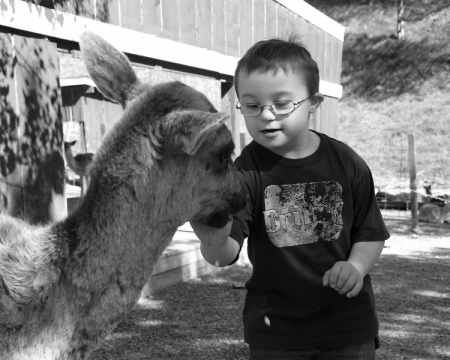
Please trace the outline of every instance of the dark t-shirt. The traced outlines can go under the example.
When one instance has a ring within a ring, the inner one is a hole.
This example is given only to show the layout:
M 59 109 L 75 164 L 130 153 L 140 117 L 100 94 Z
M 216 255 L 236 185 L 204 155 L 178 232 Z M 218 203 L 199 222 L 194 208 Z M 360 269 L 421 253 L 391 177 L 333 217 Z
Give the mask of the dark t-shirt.
M 249 193 L 249 200 L 246 208 L 235 216 L 231 236 L 241 244 L 248 236 L 248 255 L 253 267 L 253 273 L 246 285 L 247 293 L 244 311 L 244 325 L 245 341 L 252 345 L 275 348 L 289 349 L 319 347 L 342 347 L 366 342 L 378 336 L 378 324 L 370 275 L 365 276 L 362 291 L 355 297 L 350 299 L 331 288 L 322 286 L 322 277 L 336 262 L 347 260 L 353 244 L 362 241 L 382 241 L 390 238 L 376 201 L 372 175 L 365 162 L 348 146 L 323 134 L 317 133 L 320 137 L 320 145 L 315 153 L 303 159 L 287 159 L 273 153 L 254 141 L 244 148 L 242 153 L 234 162 L 245 180 Z

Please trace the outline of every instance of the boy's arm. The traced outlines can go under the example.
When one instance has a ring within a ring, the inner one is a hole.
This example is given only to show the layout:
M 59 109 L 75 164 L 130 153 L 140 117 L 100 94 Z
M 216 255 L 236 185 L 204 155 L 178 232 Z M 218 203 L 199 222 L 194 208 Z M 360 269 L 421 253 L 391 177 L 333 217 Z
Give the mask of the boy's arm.
M 374 265 L 378 260 L 382 252 L 385 242 L 386 241 L 374 241 L 372 242 L 358 242 L 353 245 L 350 254 L 348 261 L 356 268 L 363 278 L 367 275 Z
M 240 250 L 240 246 L 238 242 L 229 236 L 231 229 L 232 217 L 225 227 L 221 228 L 215 228 L 196 222 L 191 222 L 191 225 L 196 235 L 201 241 L 200 249 L 203 256 L 207 262 L 213 265 L 221 267 L 229 265 L 234 261 Z
M 325 274 L 322 280 L 324 286 L 329 286 L 333 288 L 341 294 L 346 294 L 346 296 L 350 298 L 358 295 L 363 285 L 363 278 L 367 275 L 381 255 L 382 250 L 384 246 L 384 241 L 373 241 L 371 242 L 358 242 L 353 245 L 348 260 L 338 262 L 329 270 Z

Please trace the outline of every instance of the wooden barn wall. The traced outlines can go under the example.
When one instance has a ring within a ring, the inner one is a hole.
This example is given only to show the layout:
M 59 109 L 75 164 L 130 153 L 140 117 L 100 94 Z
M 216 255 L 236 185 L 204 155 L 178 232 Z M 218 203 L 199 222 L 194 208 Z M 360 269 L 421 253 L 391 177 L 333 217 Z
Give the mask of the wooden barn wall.
M 62 88 L 63 120 L 65 124 L 72 122 L 71 126 L 65 126 L 64 141 L 78 140 L 72 149 L 74 153 L 83 153 L 88 152 L 95 153 L 101 145 L 103 136 L 110 130 L 123 114 L 123 109 L 119 104 L 111 102 L 100 93 L 89 86 L 84 85 L 82 86 L 70 86 Z M 147 67 L 137 66 L 132 66 L 136 72 L 138 77 L 142 82 L 154 84 L 177 80 L 182 82 L 205 94 L 212 103 L 217 109 L 221 108 L 220 98 L 221 94 L 220 81 L 211 78 Z
M 57 9 L 123 27 L 208 49 L 232 56 L 241 57 L 249 47 L 257 41 L 273 37 L 281 37 L 293 32 L 297 33 L 305 44 L 318 64 L 322 80 L 337 84 L 341 82 L 342 42 L 273 0 L 142 0 L 68 0 L 58 2 Z M 319 121 L 323 126 L 319 130 L 333 136 L 336 125 L 332 126 L 331 122 L 336 121 L 336 114 L 331 111 L 334 107 L 325 103 L 323 111 L 316 116 L 327 117 Z
M 340 83 L 342 47 L 342 42 L 317 27 L 273 0 L 148 0 L 142 1 L 142 6 L 140 0 L 96 0 L 94 9 L 94 0 L 67 0 L 57 2 L 56 9 L 145 33 L 154 34 L 166 38 L 237 57 L 241 57 L 252 44 L 259 40 L 275 37 L 285 36 L 291 32 L 298 33 L 318 63 L 322 79 L 334 83 Z
M 3 32 L 0 36 L 0 115 L 1 119 L 0 144 L 0 211 L 26 220 L 31 223 L 44 223 L 57 220 L 65 214 L 64 181 L 64 165 L 62 144 L 63 138 L 58 56 L 56 46 L 43 37 L 24 37 Z

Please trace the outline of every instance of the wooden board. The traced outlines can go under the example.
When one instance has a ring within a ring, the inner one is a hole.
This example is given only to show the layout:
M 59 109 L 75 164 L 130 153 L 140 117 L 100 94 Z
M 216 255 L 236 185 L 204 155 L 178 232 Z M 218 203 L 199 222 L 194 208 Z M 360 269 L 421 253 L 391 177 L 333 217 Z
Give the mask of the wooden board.
M 120 25 L 120 7 L 119 0 L 96 0 L 96 20 L 114 25 Z
M 202 48 L 211 49 L 212 45 L 212 12 L 211 4 L 210 0 L 197 0 L 197 34 L 198 38 L 197 45 Z
M 239 46 L 240 56 L 242 57 L 245 53 L 253 44 L 253 4 L 252 0 L 243 0 L 239 2 L 239 22 L 240 26 L 239 30 L 240 38 Z
M 143 27 L 143 31 L 150 34 L 161 35 L 162 31 L 162 22 L 161 24 L 162 15 L 161 0 L 146 0 L 142 2 L 142 11 Z
M 171 39 L 179 42 L 180 36 L 178 0 L 165 0 L 161 2 L 162 14 L 162 36 L 165 38 Z
M 54 9 L 70 13 L 75 15 L 79 15 L 87 18 L 94 19 L 96 11 L 94 1 L 96 0 L 86 0 L 82 1 L 76 0 L 67 0 L 63 2 L 54 2 Z
M 226 0 L 226 36 L 226 54 L 229 55 L 239 57 L 240 52 L 239 51 L 239 0 Z
M 277 37 L 277 13 L 279 5 L 276 2 L 272 0 L 266 0 L 266 17 L 265 15 L 266 26 L 265 24 L 266 29 L 265 34 L 268 39 Z
M 266 39 L 266 16 L 265 12 L 266 8 L 266 0 L 256 0 L 253 4 L 254 9 L 253 10 L 253 43 Z
M 143 31 L 143 21 L 141 7 L 141 0 L 127 0 L 126 1 L 121 0 L 120 5 L 121 5 L 120 9 L 121 13 L 121 26 L 134 30 L 139 31 Z
M 18 106 L 21 117 L 19 133 L 21 174 L 23 180 L 22 187 L 24 206 L 23 216 L 29 223 L 45 223 L 58 220 L 65 217 L 67 209 L 64 193 L 64 171 L 63 148 L 62 108 L 61 95 L 59 84 L 59 64 L 56 46 L 44 38 L 33 38 L 14 35 L 14 46 L 17 58 L 17 66 L 15 72 L 15 79 L 17 86 Z
M 286 8 L 282 6 L 278 6 L 277 17 L 277 37 L 283 38 L 287 38 L 291 30 L 289 27 L 289 18 L 290 12 Z
M 184 0 L 179 3 L 180 19 L 180 40 L 181 42 L 193 45 L 197 45 L 197 22 L 196 15 L 196 0 Z M 202 31 L 205 31 L 204 26 L 202 26 Z
M 225 0 L 214 0 L 212 3 L 212 31 L 213 35 L 212 40 L 212 50 L 217 51 L 222 53 L 226 53 L 226 30 L 225 7 Z
M 0 33 L 1 62 L 2 66 L 0 73 L 0 89 L 1 93 L 0 100 L 0 122 L 1 126 L 0 137 L 0 212 L 5 212 L 13 216 L 23 217 L 24 207 L 22 193 L 21 164 L 19 146 L 19 122 L 18 107 L 16 95 L 17 91 L 14 77 L 15 69 L 17 65 L 12 42 L 13 35 L 4 33 Z

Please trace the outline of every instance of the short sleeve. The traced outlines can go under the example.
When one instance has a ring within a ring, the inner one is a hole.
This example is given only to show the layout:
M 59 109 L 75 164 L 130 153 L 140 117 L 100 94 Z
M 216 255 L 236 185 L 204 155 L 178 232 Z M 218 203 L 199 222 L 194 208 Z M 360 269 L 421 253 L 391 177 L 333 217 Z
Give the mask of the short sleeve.
M 370 169 L 364 161 L 360 159 L 357 169 L 354 181 L 352 185 L 353 197 L 353 209 L 354 217 L 351 232 L 351 239 L 352 243 L 364 241 L 384 241 L 390 237 L 389 233 L 386 227 L 377 202 L 375 194 L 375 188 L 372 175 Z

